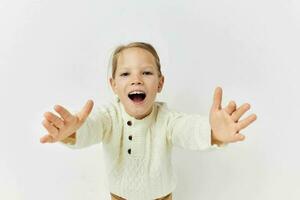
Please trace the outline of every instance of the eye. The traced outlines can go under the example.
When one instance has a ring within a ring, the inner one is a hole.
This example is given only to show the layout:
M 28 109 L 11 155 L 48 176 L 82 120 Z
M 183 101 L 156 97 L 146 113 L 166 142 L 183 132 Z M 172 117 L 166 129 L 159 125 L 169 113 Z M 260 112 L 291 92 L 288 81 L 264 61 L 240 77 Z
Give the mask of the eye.
M 121 73 L 120 76 L 128 76 L 130 74 L 127 72 L 123 72 L 125 73 Z
M 142 73 L 145 75 L 152 75 L 153 73 L 149 71 L 146 71 Z

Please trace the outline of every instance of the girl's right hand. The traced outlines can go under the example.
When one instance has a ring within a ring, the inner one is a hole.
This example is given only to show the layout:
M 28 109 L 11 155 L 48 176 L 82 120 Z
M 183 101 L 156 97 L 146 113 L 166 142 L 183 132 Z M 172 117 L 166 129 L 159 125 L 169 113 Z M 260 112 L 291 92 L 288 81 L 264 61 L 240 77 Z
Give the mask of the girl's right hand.
M 63 107 L 59 105 L 54 106 L 55 111 L 60 114 L 61 117 L 58 116 L 50 112 L 43 113 L 45 118 L 42 123 L 46 130 L 49 133 L 40 138 L 40 142 L 43 143 L 52 143 L 63 140 L 75 133 L 85 121 L 92 109 L 94 104 L 92 100 L 88 100 L 87 102 L 80 112 L 79 112 L 74 115 L 71 114 L 68 110 Z

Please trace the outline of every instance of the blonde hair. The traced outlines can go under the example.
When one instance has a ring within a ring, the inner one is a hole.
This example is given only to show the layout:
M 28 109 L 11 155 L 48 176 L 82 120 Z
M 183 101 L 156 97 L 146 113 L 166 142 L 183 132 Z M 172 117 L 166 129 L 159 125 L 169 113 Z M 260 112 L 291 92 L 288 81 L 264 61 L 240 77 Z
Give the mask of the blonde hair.
M 156 65 L 160 76 L 162 75 L 161 70 L 161 66 L 159 57 L 155 49 L 151 44 L 143 42 L 133 42 L 126 45 L 119 45 L 114 51 L 112 55 L 111 64 L 112 70 L 112 74 L 111 74 L 113 79 L 115 78 L 115 74 L 116 72 L 118 59 L 121 52 L 126 49 L 135 47 L 140 48 L 146 50 L 152 54 L 154 56 Z

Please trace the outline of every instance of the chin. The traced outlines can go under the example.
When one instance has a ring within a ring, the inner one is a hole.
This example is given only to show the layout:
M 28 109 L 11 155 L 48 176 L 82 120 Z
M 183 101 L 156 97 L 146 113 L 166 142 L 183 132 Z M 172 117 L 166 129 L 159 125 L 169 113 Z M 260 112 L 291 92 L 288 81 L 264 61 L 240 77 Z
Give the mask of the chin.
M 128 114 L 137 119 L 140 118 L 144 118 L 147 114 L 148 116 L 148 113 L 149 109 L 145 108 L 135 108 L 131 107 L 127 110 L 129 110 L 129 113 Z
M 128 105 L 127 103 L 127 107 L 128 106 L 126 110 L 130 116 L 131 116 L 137 119 L 141 119 L 145 117 L 150 114 L 151 105 L 150 107 L 145 105 L 142 106 L 138 105 L 140 106 L 130 104 Z

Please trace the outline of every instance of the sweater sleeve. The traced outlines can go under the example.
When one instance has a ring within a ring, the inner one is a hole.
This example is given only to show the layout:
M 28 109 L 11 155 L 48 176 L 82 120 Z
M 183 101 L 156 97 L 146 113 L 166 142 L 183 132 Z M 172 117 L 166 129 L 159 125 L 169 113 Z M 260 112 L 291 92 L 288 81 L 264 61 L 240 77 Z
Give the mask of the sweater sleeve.
M 98 107 L 93 110 L 92 111 L 86 120 L 82 125 L 76 132 L 76 139 L 68 137 L 62 141 L 58 142 L 70 148 L 77 149 L 87 147 L 101 142 L 106 138 L 108 137 L 111 131 L 112 121 L 107 111 Z
M 188 114 L 170 111 L 168 122 L 168 132 L 167 139 L 172 145 L 186 149 L 193 150 L 219 149 L 222 149 L 225 145 L 219 146 L 215 145 L 211 145 L 211 129 L 208 117 L 199 115 L 192 114 Z

